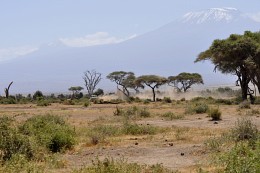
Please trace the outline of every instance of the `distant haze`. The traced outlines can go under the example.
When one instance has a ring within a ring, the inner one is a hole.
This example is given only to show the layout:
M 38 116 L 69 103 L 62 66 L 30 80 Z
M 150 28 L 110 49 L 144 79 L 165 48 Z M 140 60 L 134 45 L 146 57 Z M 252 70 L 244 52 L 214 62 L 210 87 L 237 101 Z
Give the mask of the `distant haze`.
M 106 75 L 111 72 L 120 70 L 133 72 L 137 75 L 152 74 L 160 75 L 166 77 L 176 75 L 181 72 L 194 72 L 202 74 L 206 86 L 219 85 L 234 85 L 236 79 L 229 75 L 223 75 L 219 72 L 215 73 L 213 71 L 214 66 L 208 62 L 194 64 L 194 61 L 199 53 L 207 49 L 211 44 L 214 39 L 221 39 L 226 38 L 233 33 L 242 34 L 245 30 L 256 31 L 260 31 L 260 23 L 245 14 L 234 8 L 211 8 L 211 9 L 194 12 L 189 12 L 180 18 L 157 29 L 138 36 L 134 35 L 121 39 L 115 37 L 111 37 L 108 33 L 102 32 L 87 36 L 83 39 L 76 38 L 70 39 L 61 39 L 55 42 L 31 50 L 31 52 L 25 52 L 21 49 L 19 58 L 2 61 L 0 64 L 1 83 L 0 94 L 9 82 L 14 81 L 12 92 L 19 93 L 26 93 L 41 90 L 44 92 L 66 92 L 70 86 L 85 86 L 82 77 L 84 71 L 94 69 L 102 74 L 103 79 L 98 88 L 102 88 L 106 91 L 114 90 L 116 88 L 114 84 L 106 79 Z M 95 39 L 98 38 L 99 42 Z

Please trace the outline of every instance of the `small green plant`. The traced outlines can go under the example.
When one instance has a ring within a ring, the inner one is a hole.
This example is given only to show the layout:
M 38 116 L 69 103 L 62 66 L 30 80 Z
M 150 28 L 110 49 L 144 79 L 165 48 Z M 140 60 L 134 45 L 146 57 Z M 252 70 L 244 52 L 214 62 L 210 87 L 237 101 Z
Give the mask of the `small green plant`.
M 220 108 L 212 108 L 210 109 L 209 109 L 208 113 L 209 117 L 211 117 L 213 121 L 216 121 L 221 120 L 221 114 L 222 114 L 220 110 L 218 109 Z

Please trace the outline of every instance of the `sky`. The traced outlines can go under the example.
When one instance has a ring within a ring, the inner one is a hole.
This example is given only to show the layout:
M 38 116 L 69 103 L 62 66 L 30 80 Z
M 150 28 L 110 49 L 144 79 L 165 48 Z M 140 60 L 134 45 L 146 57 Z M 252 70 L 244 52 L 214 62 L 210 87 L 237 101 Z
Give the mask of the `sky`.
M 165 0 L 161 1 L 157 0 L 111 0 L 107 1 L 103 0 L 39 0 L 25 0 L 21 1 L 13 0 L 1 0 L 0 9 L 0 20 L 1 24 L 0 41 L 0 59 L 22 55 L 37 50 L 40 45 L 61 42 L 68 46 L 72 46 L 76 47 L 80 45 L 87 46 L 102 43 L 118 43 L 153 30 L 181 17 L 186 13 L 192 11 L 196 11 L 213 7 L 233 7 L 239 9 L 240 11 L 254 15 L 255 18 L 260 17 L 259 0 L 252 0 L 248 1 L 244 0 L 198 0 L 194 1 L 182 0 Z M 91 43 L 84 43 L 84 40 L 91 40 Z

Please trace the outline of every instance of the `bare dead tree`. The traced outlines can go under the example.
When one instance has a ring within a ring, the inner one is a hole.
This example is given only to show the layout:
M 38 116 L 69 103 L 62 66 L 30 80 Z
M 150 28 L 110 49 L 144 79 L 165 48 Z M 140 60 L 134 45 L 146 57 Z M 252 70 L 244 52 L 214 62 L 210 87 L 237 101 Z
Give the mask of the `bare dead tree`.
M 88 95 L 90 98 L 92 94 L 93 95 L 95 89 L 98 84 L 101 80 L 101 73 L 99 73 L 94 70 L 90 71 L 88 71 L 84 72 L 84 74 L 83 78 L 85 82 L 85 84 L 88 94 Z
M 9 90 L 12 84 L 13 84 L 13 80 L 8 86 L 9 87 L 5 88 L 5 92 L 6 98 L 9 98 Z

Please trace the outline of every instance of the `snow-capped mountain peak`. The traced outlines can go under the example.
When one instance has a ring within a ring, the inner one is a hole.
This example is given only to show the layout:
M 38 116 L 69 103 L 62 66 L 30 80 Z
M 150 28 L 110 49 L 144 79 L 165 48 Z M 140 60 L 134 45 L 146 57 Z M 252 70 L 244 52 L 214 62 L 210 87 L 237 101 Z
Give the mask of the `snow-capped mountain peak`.
M 227 7 L 223 7 L 225 8 L 211 8 L 206 10 L 195 12 L 190 12 L 185 14 L 181 19 L 183 23 L 190 23 L 195 24 L 193 23 L 199 24 L 210 21 L 217 21 L 215 22 L 223 21 L 228 23 L 234 20 L 240 16 L 241 16 L 241 14 L 239 10 L 235 8 Z

